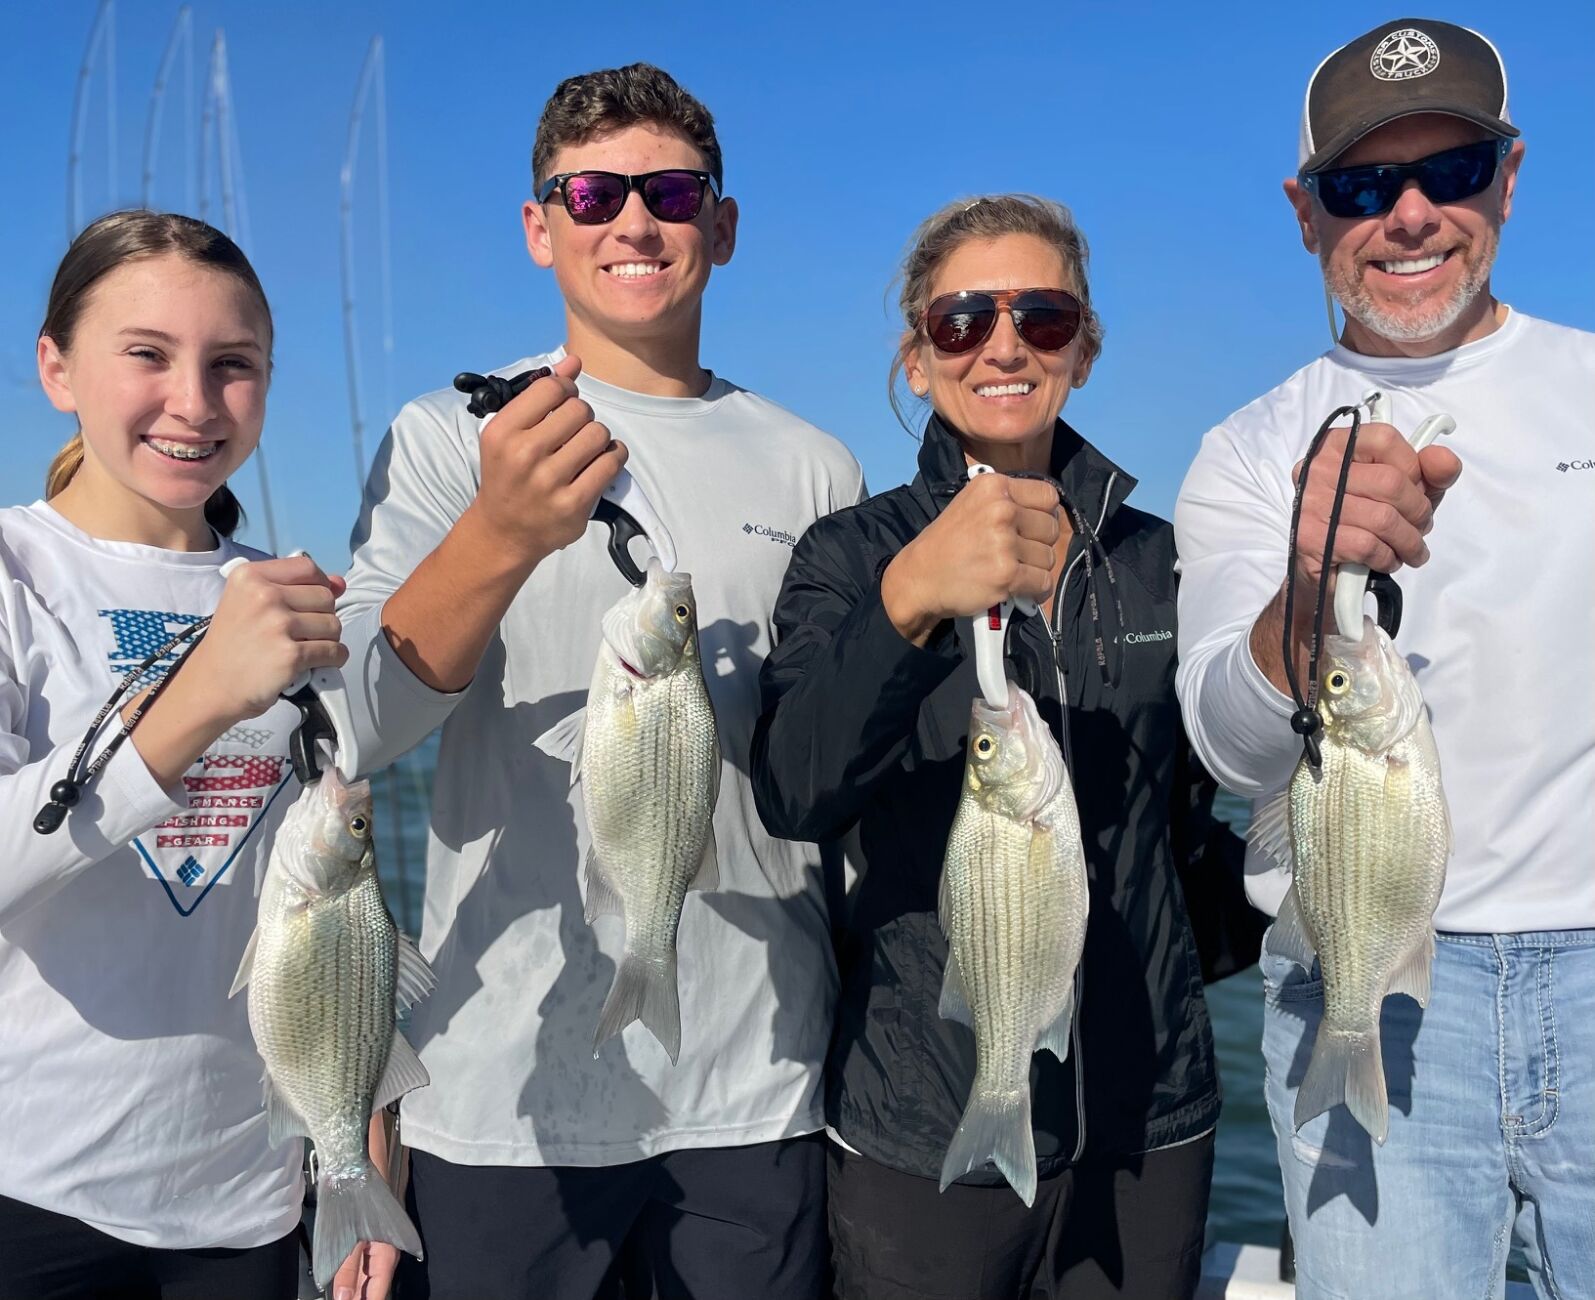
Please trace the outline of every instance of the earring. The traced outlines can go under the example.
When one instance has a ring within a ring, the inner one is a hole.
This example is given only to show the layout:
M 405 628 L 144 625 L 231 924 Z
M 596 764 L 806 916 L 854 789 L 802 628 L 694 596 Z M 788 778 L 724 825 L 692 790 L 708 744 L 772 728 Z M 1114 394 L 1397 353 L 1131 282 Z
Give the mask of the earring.
M 915 396 L 922 397 L 926 395 L 927 390 L 927 386 L 920 384 L 915 384 L 910 387 Z

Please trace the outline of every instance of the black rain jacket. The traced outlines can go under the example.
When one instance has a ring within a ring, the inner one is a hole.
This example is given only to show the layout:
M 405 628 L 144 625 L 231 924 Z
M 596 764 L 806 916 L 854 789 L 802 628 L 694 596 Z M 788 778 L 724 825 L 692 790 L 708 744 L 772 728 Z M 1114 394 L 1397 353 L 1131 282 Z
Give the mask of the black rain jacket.
M 763 712 L 752 747 L 752 777 L 759 813 L 773 835 L 844 843 L 860 878 L 834 914 L 840 974 L 839 1007 L 827 1072 L 827 1121 L 860 1153 L 897 1170 L 936 1178 L 967 1101 L 975 1070 L 974 1032 L 937 1014 L 948 946 L 937 919 L 938 880 L 963 777 L 971 702 L 978 692 L 969 619 L 944 624 L 922 649 L 901 638 L 883 611 L 880 580 L 888 561 L 936 517 L 966 481 L 966 461 L 952 432 L 934 416 L 926 429 L 916 480 L 816 522 L 797 544 L 774 614 L 779 643 L 762 668 Z M 1032 695 L 1064 751 L 1079 809 L 1091 888 L 1075 1037 L 1066 1064 L 1041 1051 L 1032 1062 L 1033 1121 L 1040 1175 L 1056 1173 L 1081 1155 L 1142 1152 L 1197 1137 L 1215 1126 L 1221 1098 L 1199 955 L 1178 873 L 1213 879 L 1218 889 L 1204 891 L 1213 923 L 1207 973 L 1214 978 L 1254 961 L 1260 926 L 1240 902 L 1240 843 L 1209 816 L 1214 785 L 1190 755 L 1175 694 L 1175 556 L 1172 526 L 1123 503 L 1134 482 L 1060 420 L 1051 465 L 1072 514 L 1093 527 L 1099 547 L 1077 526 L 1054 602 L 1054 630 L 1043 617 L 1016 618 L 1007 643 L 1009 675 Z M 1001 1182 L 989 1165 L 961 1181 Z

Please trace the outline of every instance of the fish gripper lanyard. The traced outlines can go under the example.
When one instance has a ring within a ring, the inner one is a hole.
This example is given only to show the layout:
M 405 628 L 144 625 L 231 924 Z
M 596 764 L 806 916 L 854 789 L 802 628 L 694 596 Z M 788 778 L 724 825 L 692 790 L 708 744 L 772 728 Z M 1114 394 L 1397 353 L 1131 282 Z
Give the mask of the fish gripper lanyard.
M 1331 412 L 1317 430 L 1302 461 L 1292 507 L 1289 534 L 1288 572 L 1286 577 L 1282 657 L 1295 708 L 1290 721 L 1292 730 L 1301 736 L 1306 759 L 1315 770 L 1322 768 L 1318 734 L 1323 724 L 1317 710 L 1319 660 L 1322 647 L 1322 626 L 1326 605 L 1333 552 L 1361 419 L 1361 407 L 1344 405 Z M 1345 415 L 1351 420 L 1329 516 L 1310 638 L 1306 688 L 1304 693 L 1296 672 L 1293 641 L 1295 588 L 1297 583 L 1296 551 L 1299 522 L 1311 467 L 1335 422 Z
M 211 619 L 205 616 L 172 637 L 126 674 L 94 719 L 73 756 L 67 776 L 51 787 L 49 801 L 37 813 L 32 824 L 36 833 L 48 835 L 59 829 L 70 810 L 78 804 L 86 791 L 176 675 L 210 625 Z M 85 762 L 95 736 L 114 709 L 156 663 L 186 643 L 187 649 L 166 671 L 124 722 L 120 730 L 92 760 Z

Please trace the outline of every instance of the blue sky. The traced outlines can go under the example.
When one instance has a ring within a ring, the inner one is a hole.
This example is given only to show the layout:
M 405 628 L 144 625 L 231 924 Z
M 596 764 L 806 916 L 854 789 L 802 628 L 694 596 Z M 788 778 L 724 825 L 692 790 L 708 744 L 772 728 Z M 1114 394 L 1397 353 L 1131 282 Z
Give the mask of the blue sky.
M 386 384 L 378 303 L 373 118 L 368 113 L 356 205 L 368 455 L 394 405 L 468 368 L 485 369 L 558 343 L 563 323 L 552 279 L 526 259 L 518 218 L 537 113 L 555 83 L 569 73 L 646 58 L 667 68 L 717 114 L 731 192 L 742 202 L 740 249 L 709 287 L 704 362 L 844 438 L 879 489 L 911 476 L 916 447 L 886 406 L 885 380 L 896 329 L 889 286 L 906 238 L 920 218 L 951 197 L 983 191 L 1029 189 L 1070 203 L 1093 245 L 1093 293 L 1107 328 L 1105 353 L 1067 416 L 1140 480 L 1136 503 L 1166 514 L 1203 430 L 1316 355 L 1327 339 L 1316 262 L 1300 249 L 1278 181 L 1292 170 L 1304 79 L 1327 50 L 1395 14 L 1387 5 L 1134 5 L 1075 0 L 1043 5 L 550 5 L 196 0 L 197 70 L 218 26 L 226 32 L 253 256 L 277 313 L 277 366 L 265 436 L 280 540 L 341 566 L 357 501 L 339 307 L 338 179 L 357 74 L 372 34 L 386 39 L 395 318 Z M 39 394 L 31 353 L 51 274 L 65 246 L 68 132 L 79 65 L 97 6 L 90 0 L 0 7 L 0 247 L 0 501 L 34 500 L 47 462 L 71 427 Z M 1495 278 L 1499 295 L 1527 312 L 1595 329 L 1595 77 L 1595 5 L 1528 1 L 1509 6 L 1459 2 L 1434 15 L 1485 30 L 1503 50 L 1528 155 Z M 82 171 L 87 214 L 136 201 L 149 92 L 178 5 L 167 0 L 121 0 L 116 9 L 116 186 L 112 191 L 104 57 L 92 77 Z M 165 100 L 156 205 L 187 208 L 181 62 Z M 245 537 L 264 544 L 253 466 L 237 483 L 256 520 Z

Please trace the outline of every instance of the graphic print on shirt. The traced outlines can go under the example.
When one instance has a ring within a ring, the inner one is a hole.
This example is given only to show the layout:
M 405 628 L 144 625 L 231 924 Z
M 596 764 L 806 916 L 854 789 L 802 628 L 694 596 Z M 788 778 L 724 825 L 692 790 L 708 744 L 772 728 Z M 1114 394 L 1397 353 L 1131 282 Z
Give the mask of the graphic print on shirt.
M 188 797 L 188 810 L 165 821 L 132 841 L 150 872 L 160 881 L 179 914 L 189 916 L 224 875 L 292 775 L 287 753 L 289 732 L 271 724 L 280 714 L 274 711 L 231 728 L 184 774 L 183 781 Z M 113 644 L 107 660 L 117 682 L 175 634 L 197 622 L 201 616 L 153 610 L 118 609 L 97 611 L 108 624 Z M 137 680 L 140 688 L 158 679 L 176 661 L 183 648 L 162 657 Z

